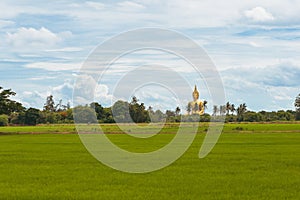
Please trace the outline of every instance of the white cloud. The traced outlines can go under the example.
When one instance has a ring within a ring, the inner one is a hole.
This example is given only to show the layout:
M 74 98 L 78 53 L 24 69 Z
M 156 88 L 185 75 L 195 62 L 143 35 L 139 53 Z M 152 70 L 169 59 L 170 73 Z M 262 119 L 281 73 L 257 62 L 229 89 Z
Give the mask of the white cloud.
M 1 20 L 0 18 L 0 28 L 1 28 L 15 24 L 15 22 L 8 20 Z
M 64 48 L 54 49 L 44 50 L 47 52 L 76 52 L 84 50 L 82 49 L 84 48 L 76 47 L 66 47 Z
M 117 4 L 121 10 L 127 11 L 140 10 L 146 8 L 142 5 L 131 1 L 122 1 L 124 2 L 120 2 Z
M 261 45 L 255 42 L 251 41 L 250 43 L 249 41 L 249 45 L 255 47 L 261 47 Z
M 1 11 L 0 14 L 0 18 L 5 19 L 9 19 L 14 17 L 21 13 L 22 13 L 22 7 L 17 5 L 12 5 L 11 2 L 9 2 L 1 1 L 0 4 Z M 28 9 L 25 10 L 29 11 Z M 27 5 L 26 8 L 28 8 Z M 24 5 L 23 8 L 25 7 Z M 24 10 L 23 11 L 24 13 Z
M 97 84 L 95 92 L 95 99 L 96 101 L 101 103 L 102 105 L 109 106 L 112 102 L 114 99 L 113 100 L 113 95 L 109 94 L 109 89 L 107 85 L 103 84 Z
M 43 86 L 46 87 L 42 90 L 35 88 L 35 90 L 30 91 L 26 90 L 17 94 L 16 96 L 16 100 L 22 103 L 25 107 L 30 108 L 28 107 L 33 107 L 37 108 L 42 109 L 44 104 L 46 100 L 46 97 L 50 95 L 50 94 L 53 95 L 56 105 L 61 99 L 63 104 L 67 104 L 67 102 L 71 101 L 72 97 L 73 85 L 69 82 L 67 81 L 61 85 L 50 87 Z
M 180 106 L 182 99 L 181 101 L 177 99 L 178 97 L 171 92 L 164 88 L 157 85 L 148 85 L 144 87 L 143 87 L 136 91 L 135 92 L 132 96 L 136 96 L 140 101 L 141 102 L 145 103 L 146 106 L 152 106 L 154 110 L 158 109 L 162 111 L 169 110 L 173 110 L 177 107 L 175 106 L 179 106 L 183 109 L 185 109 L 181 104 Z M 128 99 L 129 102 L 132 99 Z
M 79 69 L 83 65 L 80 63 L 67 63 L 49 62 L 33 62 L 35 63 L 31 63 L 24 65 L 26 68 L 43 69 L 49 71 L 62 71 L 71 70 L 75 71 Z
M 38 76 L 40 77 L 36 77 L 28 78 L 28 80 L 38 81 L 43 80 L 52 79 L 56 79 L 56 77 L 52 76 Z
M 250 10 L 246 10 L 245 12 L 245 16 L 249 19 L 254 21 L 259 22 L 271 21 L 275 19 L 271 13 L 265 10 L 265 8 L 261 7 L 256 7 Z
M 7 37 L 10 43 L 14 45 L 15 46 L 23 46 L 28 44 L 32 44 L 35 46 L 48 45 L 52 46 L 61 41 L 61 38 L 60 38 L 54 33 L 43 27 L 38 30 L 33 28 L 29 28 L 21 27 L 14 33 L 7 33 Z
M 41 92 L 35 90 L 33 91 L 24 91 L 21 93 L 17 93 L 16 98 L 16 100 L 20 102 L 27 108 L 31 107 L 38 108 L 42 108 L 46 98 L 48 94 L 47 95 L 47 91 Z
M 167 28 L 172 28 L 184 33 L 205 47 L 209 55 L 220 69 L 228 69 L 234 71 L 241 71 L 241 74 L 236 74 L 229 79 L 240 78 L 235 82 L 226 82 L 230 85 L 235 85 L 230 96 L 234 101 L 244 94 L 240 92 L 239 88 L 246 80 L 245 89 L 251 96 L 259 96 L 259 92 L 263 92 L 267 84 L 277 90 L 276 84 L 283 83 L 291 87 L 298 82 L 294 69 L 282 68 L 280 73 L 276 67 L 268 70 L 259 70 L 265 66 L 277 65 L 284 59 L 288 61 L 295 60 L 296 65 L 300 66 L 298 57 L 300 51 L 299 34 L 299 17 L 300 1 L 289 0 L 285 1 L 262 0 L 244 1 L 233 0 L 225 1 L 219 1 L 203 0 L 199 1 L 189 0 L 185 1 L 177 0 L 157 1 L 159 0 L 108 1 L 101 3 L 94 0 L 80 2 L 71 4 L 66 1 L 60 1 L 54 4 L 50 4 L 28 1 L 22 3 L 6 0 L 2 0 L 0 4 L 1 9 L 0 18 L 0 26 L 4 27 L 0 32 L 2 38 L 0 51 L 1 61 L 14 62 L 32 62 L 25 65 L 29 70 L 24 75 L 31 74 L 35 71 L 30 69 L 44 69 L 50 71 L 76 70 L 80 68 L 80 62 L 88 53 L 84 51 L 102 41 L 122 31 L 143 26 L 151 26 Z M 117 73 L 121 74 L 133 64 L 157 63 L 173 67 L 182 74 L 191 73 L 184 62 L 159 55 L 153 55 L 147 59 L 142 55 L 134 58 L 124 58 L 107 72 L 108 76 L 106 84 L 110 85 L 115 78 Z M 249 99 L 250 106 L 256 108 L 260 106 L 260 101 L 269 102 L 268 98 L 254 102 Z M 53 88 L 57 93 L 70 87 L 66 84 Z M 73 35 L 69 32 L 60 32 L 65 28 L 75 33 L 73 41 L 66 39 Z M 274 98 L 289 100 L 282 94 L 272 94 Z M 102 86 L 101 93 L 109 95 L 107 86 Z M 248 78 L 249 73 L 258 78 L 256 83 Z M 39 78 L 26 77 L 26 80 L 36 80 L 35 83 Z M 53 80 L 53 85 L 61 83 L 61 80 Z M 18 23 L 25 27 L 17 27 Z M 256 92 L 257 87 L 263 89 Z M 287 95 L 293 96 L 293 91 Z M 243 96 L 246 103 L 249 101 Z M 180 43 L 174 42 L 174 46 Z M 278 91 L 284 91 L 281 87 Z M 46 28 L 35 28 L 38 26 Z M 4 73 L 2 77 L 8 76 Z M 253 71 L 258 71 L 255 75 Z M 191 82 L 195 81 L 191 78 Z
M 18 28 L 16 32 L 12 33 L 7 33 L 6 37 L 9 45 L 10 45 L 17 51 L 23 51 L 21 50 L 31 51 L 39 49 L 52 48 L 59 44 L 60 43 L 66 38 L 71 36 L 72 34 L 69 32 L 54 33 L 44 27 L 41 27 L 40 29 L 21 27 L 22 28 Z
M 293 109 L 293 100 L 295 95 L 300 92 L 299 91 L 300 82 L 298 81 L 300 73 L 300 67 L 287 63 L 283 63 L 276 65 L 268 66 L 257 68 L 259 67 L 244 67 L 234 68 L 228 69 L 222 72 L 222 78 L 224 82 L 225 89 L 228 100 L 236 104 L 246 102 L 249 106 L 255 110 L 266 110 L 289 109 Z
M 2 10 L 0 14 L 0 18 L 9 19 L 22 14 L 60 15 L 75 17 L 86 25 L 88 24 L 92 26 L 99 25 L 100 19 L 102 27 L 112 25 L 115 29 L 120 27 L 116 25 L 124 25 L 125 20 L 127 25 L 134 21 L 134 26 L 129 28 L 136 28 L 137 25 L 149 26 L 159 26 L 180 28 L 182 27 L 193 28 L 209 26 L 209 27 L 231 25 L 245 22 L 240 20 L 245 14 L 255 21 L 276 19 L 277 23 L 290 22 L 295 24 L 299 24 L 298 15 L 300 6 L 300 2 L 292 0 L 282 1 L 261 0 L 243 1 L 234 0 L 220 1 L 203 0 L 199 1 L 189 0 L 185 1 L 179 0 L 169 0 L 162 2 L 161 1 L 135 0 L 136 1 L 106 2 L 101 3 L 94 1 L 89 1 L 78 3 L 70 3 L 63 1 L 54 4 L 32 3 L 28 2 L 22 4 L 11 1 L 6 1 L 0 3 Z M 142 11 L 144 12 L 128 12 L 131 11 Z M 265 8 L 269 8 L 267 12 Z M 246 9 L 253 8 L 249 10 Z
M 70 102 L 72 99 L 73 87 L 73 83 L 71 81 L 67 80 L 65 80 L 65 82 L 63 84 L 53 87 L 50 89 L 51 93 L 57 101 L 60 100 L 62 100 L 66 105 L 66 102 Z
M 101 10 L 105 8 L 105 4 L 97 2 L 92 1 L 88 1 L 84 3 L 87 5 L 87 6 L 97 10 Z
M 74 85 L 74 91 L 73 102 L 75 106 L 78 105 L 83 105 L 88 104 L 95 101 L 100 103 L 101 104 L 106 106 L 112 104 L 110 103 L 114 101 L 112 93 L 111 95 L 110 93 L 109 95 L 108 86 L 104 84 L 98 84 L 94 78 L 92 76 L 88 75 L 79 75 L 76 77 L 76 81 Z

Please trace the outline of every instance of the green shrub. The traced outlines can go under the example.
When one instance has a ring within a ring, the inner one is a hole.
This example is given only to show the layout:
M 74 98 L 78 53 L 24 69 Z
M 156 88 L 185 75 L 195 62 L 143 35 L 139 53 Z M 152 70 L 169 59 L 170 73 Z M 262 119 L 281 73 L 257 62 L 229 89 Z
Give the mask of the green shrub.
M 232 129 L 233 130 L 243 131 L 243 127 L 240 127 L 238 126 Z
M 8 116 L 6 115 L 0 115 L 0 126 L 7 126 L 8 124 Z
M 295 118 L 296 120 L 300 120 L 300 110 L 297 110 L 296 114 L 295 112 Z

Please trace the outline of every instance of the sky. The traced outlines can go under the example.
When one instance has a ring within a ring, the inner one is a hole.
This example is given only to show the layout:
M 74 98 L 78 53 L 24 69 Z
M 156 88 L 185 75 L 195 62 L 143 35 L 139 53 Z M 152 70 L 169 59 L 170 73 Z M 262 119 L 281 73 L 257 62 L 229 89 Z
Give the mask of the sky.
M 300 19 L 299 15 L 300 5 L 300 0 L 252 0 L 246 1 L 230 0 L 226 1 L 204 0 L 173 0 L 159 1 L 155 0 L 117 1 L 68 1 L 64 0 L 50 1 L 40 1 L 28 0 L 16 1 L 0 0 L 0 86 L 13 89 L 17 94 L 14 98 L 28 107 L 42 108 L 47 96 L 52 94 L 57 102 L 62 99 L 63 103 L 72 102 L 74 83 L 80 81 L 80 70 L 90 55 L 98 46 L 116 36 L 127 31 L 150 27 L 171 30 L 183 35 L 197 43 L 207 54 L 217 69 L 223 83 L 225 95 L 225 100 L 238 105 L 245 102 L 250 110 L 258 111 L 267 110 L 294 109 L 294 99 L 300 92 Z M 118 98 L 128 99 L 135 95 L 141 101 L 160 109 L 175 109 L 177 105 L 176 94 L 171 87 L 162 87 L 158 84 L 144 85 L 131 89 L 128 81 L 121 84 L 129 87 L 123 89 L 124 96 L 115 93 L 116 84 L 120 83 L 129 72 L 137 70 L 139 66 L 144 66 L 148 74 L 151 68 L 169 72 L 165 67 L 175 72 L 181 76 L 188 82 L 188 86 L 180 89 L 180 93 L 185 93 L 184 102 L 192 100 L 191 94 L 195 83 L 200 91 L 200 99 L 208 100 L 208 107 L 212 108 L 210 93 L 205 81 L 207 77 L 195 76 L 191 66 L 184 60 L 164 51 L 143 50 L 124 55 L 118 59 L 106 73 L 101 80 L 87 77 L 81 82 L 88 84 L 93 83 L 97 85 L 94 99 L 105 106 L 109 106 Z M 182 44 L 170 37 L 167 41 L 176 46 Z M 163 73 L 167 79 L 171 79 L 171 73 Z M 184 86 L 173 80 L 174 87 Z

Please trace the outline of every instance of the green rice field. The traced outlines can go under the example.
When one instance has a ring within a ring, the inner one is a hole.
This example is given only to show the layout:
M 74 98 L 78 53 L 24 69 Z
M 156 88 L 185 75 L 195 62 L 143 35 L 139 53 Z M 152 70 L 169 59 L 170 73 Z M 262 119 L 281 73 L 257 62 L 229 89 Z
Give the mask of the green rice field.
M 291 124 L 278 123 L 262 124 L 251 123 L 239 124 L 225 124 L 223 132 L 218 142 L 210 154 L 203 159 L 199 159 L 198 155 L 208 124 L 201 124 L 194 142 L 182 157 L 169 166 L 160 170 L 144 174 L 133 174 L 121 172 L 105 166 L 90 155 L 81 142 L 76 132 L 74 125 L 45 125 L 22 127 L 0 127 L 0 199 L 300 199 L 300 124 L 295 123 Z M 145 152 L 152 151 L 163 146 L 173 138 L 178 128 L 178 124 L 167 124 L 159 134 L 148 139 L 135 138 L 122 134 L 116 134 L 123 132 L 115 125 L 102 125 L 103 130 L 114 143 L 123 148 L 135 152 Z M 131 129 L 130 125 L 124 125 Z

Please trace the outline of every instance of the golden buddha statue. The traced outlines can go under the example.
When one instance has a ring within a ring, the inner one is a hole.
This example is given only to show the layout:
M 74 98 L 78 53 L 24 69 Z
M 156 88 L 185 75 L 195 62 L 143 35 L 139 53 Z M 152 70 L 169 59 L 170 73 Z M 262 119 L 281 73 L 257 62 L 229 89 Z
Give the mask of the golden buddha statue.
M 197 89 L 196 84 L 194 90 L 192 94 L 193 98 L 193 101 L 189 103 L 190 110 L 192 114 L 196 114 L 203 115 L 204 113 L 204 102 L 200 100 L 199 99 L 199 93 Z

